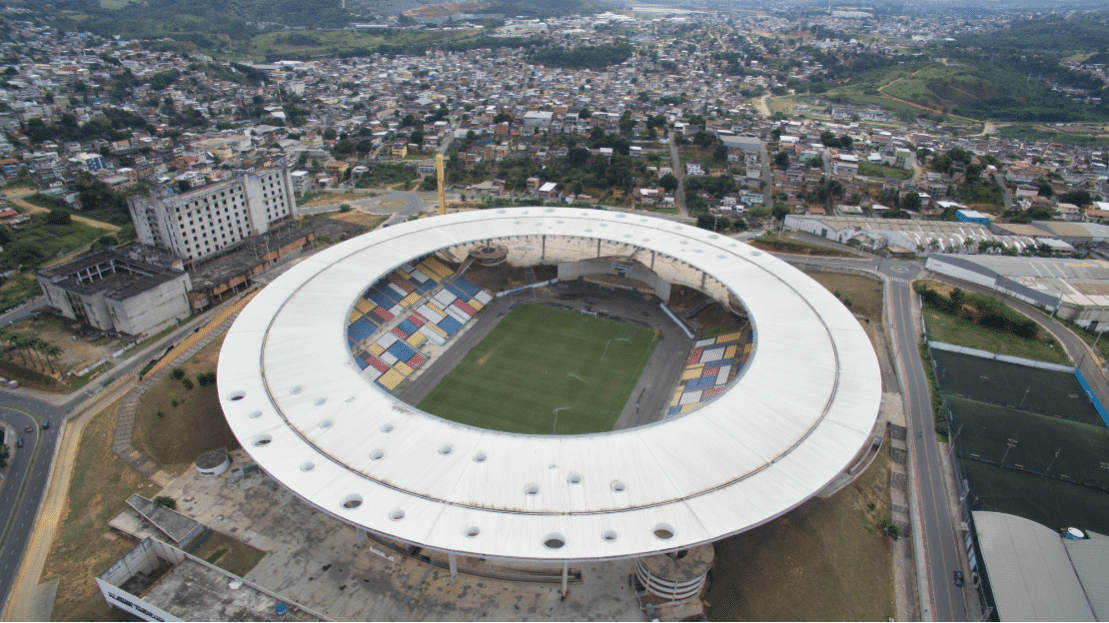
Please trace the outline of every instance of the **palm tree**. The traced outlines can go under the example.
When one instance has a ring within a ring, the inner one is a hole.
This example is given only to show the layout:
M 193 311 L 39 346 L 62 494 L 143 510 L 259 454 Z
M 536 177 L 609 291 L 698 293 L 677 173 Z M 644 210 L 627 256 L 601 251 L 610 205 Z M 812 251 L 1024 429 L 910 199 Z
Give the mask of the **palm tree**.
M 61 368 L 57 358 L 64 351 L 59 347 L 51 343 L 43 342 L 42 351 L 47 358 L 52 362 L 51 369 L 55 374 L 58 374 Z
M 11 332 L 6 337 L 7 342 L 19 353 L 25 367 L 27 364 L 27 360 L 24 352 L 25 344 L 24 345 L 25 337 L 22 335 L 17 333 Z

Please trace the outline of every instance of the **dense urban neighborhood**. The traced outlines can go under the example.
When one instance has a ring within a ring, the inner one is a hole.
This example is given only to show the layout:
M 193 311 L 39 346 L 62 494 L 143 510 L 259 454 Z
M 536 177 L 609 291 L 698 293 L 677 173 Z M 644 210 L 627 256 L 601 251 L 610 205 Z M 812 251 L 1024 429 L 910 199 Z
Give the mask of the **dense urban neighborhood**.
M 1107 620 L 1109 601 L 1095 586 L 1108 570 L 1109 341 L 1109 143 L 1109 12 L 1018 12 L 988 5 L 638 5 L 588 0 L 496 0 L 424 5 L 410 0 L 306 0 L 294 3 L 68 0 L 44 6 L 13 0 L 0 7 L 0 521 L 0 613 L 13 620 L 648 620 Z

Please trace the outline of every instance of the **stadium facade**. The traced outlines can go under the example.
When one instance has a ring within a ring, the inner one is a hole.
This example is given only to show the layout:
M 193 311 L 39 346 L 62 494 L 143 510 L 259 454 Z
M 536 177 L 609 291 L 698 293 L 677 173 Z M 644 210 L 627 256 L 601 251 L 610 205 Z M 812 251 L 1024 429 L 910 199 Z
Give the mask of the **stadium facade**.
M 228 332 L 219 358 L 219 398 L 232 430 L 261 468 L 313 506 L 377 537 L 456 555 L 557 565 L 594 560 L 635 558 L 690 549 L 763 524 L 802 504 L 829 484 L 869 445 L 880 402 L 881 377 L 873 347 L 856 319 L 828 290 L 786 263 L 733 239 L 674 222 L 629 214 L 578 209 L 537 207 L 489 210 L 422 219 L 368 233 L 302 261 L 257 295 Z M 725 305 L 740 303 L 752 322 L 756 345 L 748 364 L 721 397 L 691 413 L 638 428 L 576 436 L 512 434 L 466 426 L 425 413 L 365 381 L 351 353 L 345 328 L 353 307 L 366 288 L 407 261 L 444 251 L 493 244 L 520 249 L 530 262 L 555 264 L 583 257 L 564 257 L 563 248 L 596 249 L 596 258 L 617 247 L 634 251 L 669 281 L 689 283 Z

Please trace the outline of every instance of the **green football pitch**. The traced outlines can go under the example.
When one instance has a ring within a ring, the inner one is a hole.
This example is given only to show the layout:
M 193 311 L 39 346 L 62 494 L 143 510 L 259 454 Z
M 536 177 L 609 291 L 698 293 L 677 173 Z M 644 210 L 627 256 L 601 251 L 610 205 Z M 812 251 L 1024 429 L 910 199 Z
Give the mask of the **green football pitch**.
M 418 406 L 425 411 L 456 422 L 494 430 L 533 434 L 583 434 L 611 430 L 657 344 L 657 332 L 636 324 L 584 315 L 577 312 L 530 304 L 517 306 L 452 370 Z

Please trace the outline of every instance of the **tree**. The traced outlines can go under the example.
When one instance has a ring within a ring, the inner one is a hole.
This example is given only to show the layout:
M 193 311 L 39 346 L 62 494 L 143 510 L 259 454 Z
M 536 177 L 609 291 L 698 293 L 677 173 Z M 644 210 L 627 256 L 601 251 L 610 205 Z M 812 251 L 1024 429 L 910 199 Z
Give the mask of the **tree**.
M 1072 190 L 1062 195 L 1058 200 L 1062 203 L 1068 203 L 1079 206 L 1083 206 L 1091 204 L 1093 200 L 1089 192 L 1082 190 Z
M 787 215 L 793 213 L 789 206 L 779 203 L 774 206 L 771 212 L 773 218 L 780 221 L 784 220 Z
M 71 218 L 69 213 L 59 210 L 52 210 L 47 214 L 45 222 L 49 225 L 60 225 L 64 226 L 71 224 Z
M 922 206 L 922 201 L 918 193 L 914 192 L 909 192 L 902 198 L 901 209 L 909 211 L 919 211 Z
M 167 496 L 156 496 L 152 501 L 157 505 L 173 510 L 176 508 L 176 501 L 174 498 Z
M 788 153 L 784 151 L 776 153 L 774 160 L 774 165 L 780 169 L 784 170 L 788 169 L 790 162 L 790 158 Z
M 512 115 L 506 112 L 502 112 L 493 117 L 493 123 L 511 122 L 513 119 Z
M 671 173 L 667 173 L 659 179 L 659 185 L 665 189 L 667 193 L 672 193 L 679 187 L 679 179 Z
M 954 314 L 958 315 L 967 301 L 967 293 L 956 286 L 951 292 L 949 296 L 952 306 Z
M 8 465 L 8 461 L 10 457 L 10 447 L 5 444 L 0 446 L 0 469 L 6 468 Z

